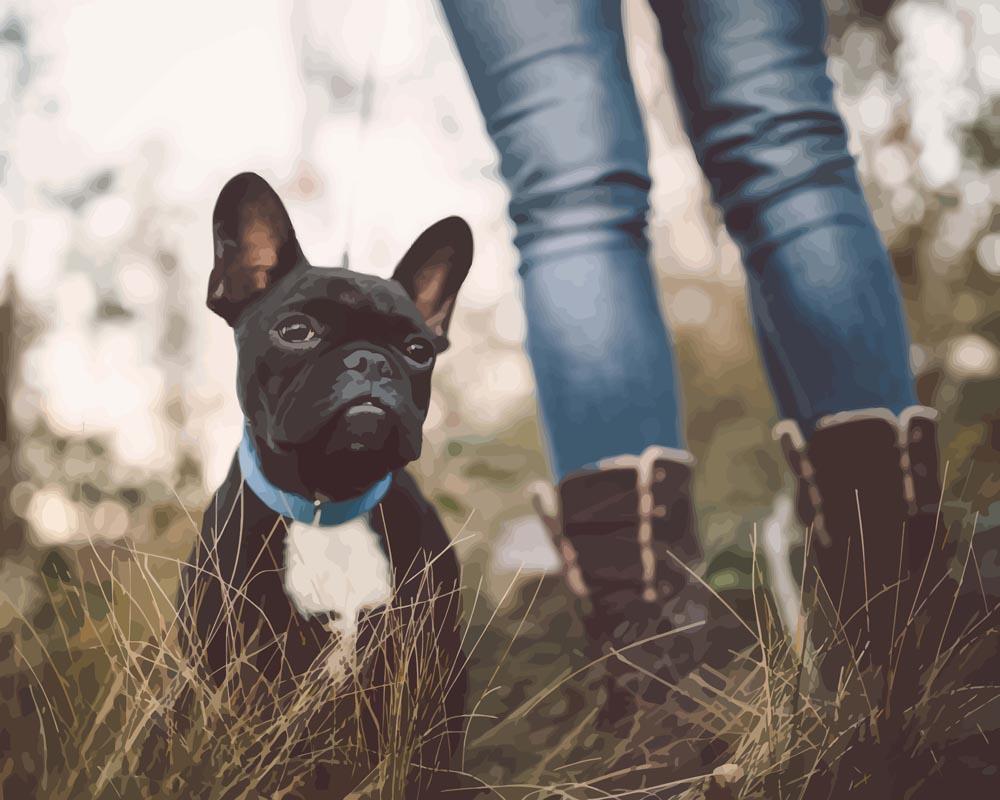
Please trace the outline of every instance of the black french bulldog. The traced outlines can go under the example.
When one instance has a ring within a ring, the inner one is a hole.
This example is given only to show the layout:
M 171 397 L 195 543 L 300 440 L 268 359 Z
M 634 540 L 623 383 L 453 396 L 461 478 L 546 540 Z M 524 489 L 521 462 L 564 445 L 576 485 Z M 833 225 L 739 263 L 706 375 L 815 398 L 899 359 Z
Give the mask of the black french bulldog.
M 445 769 L 462 727 L 465 681 L 459 629 L 458 565 L 440 519 L 403 468 L 420 454 L 436 356 L 447 347 L 446 333 L 458 291 L 472 263 L 472 237 L 468 225 L 458 217 L 443 219 L 425 231 L 402 258 L 390 280 L 338 268 L 314 267 L 303 256 L 288 214 L 274 190 L 257 174 L 245 173 L 231 179 L 222 190 L 214 210 L 215 265 L 209 281 L 207 305 L 234 329 L 238 355 L 237 393 L 246 421 L 243 439 L 226 478 L 205 512 L 201 537 L 183 577 L 180 601 L 184 648 L 218 683 L 224 680 L 234 652 L 247 653 L 254 676 L 274 689 L 319 669 L 336 681 L 378 633 L 379 620 L 388 606 L 411 627 L 423 626 L 434 641 L 444 695 L 424 723 L 439 730 L 429 771 Z M 380 643 L 384 657 L 371 684 L 383 686 L 394 669 L 406 670 L 406 680 L 427 680 L 420 663 L 390 664 L 393 648 Z M 374 688 L 366 711 L 377 728 L 383 700 Z

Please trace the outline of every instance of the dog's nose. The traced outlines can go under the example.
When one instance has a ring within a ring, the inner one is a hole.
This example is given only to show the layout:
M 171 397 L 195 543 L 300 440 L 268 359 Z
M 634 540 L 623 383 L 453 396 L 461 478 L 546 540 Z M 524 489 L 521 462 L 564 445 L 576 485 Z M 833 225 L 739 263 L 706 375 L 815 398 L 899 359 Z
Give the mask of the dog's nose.
M 361 374 L 365 378 L 372 380 L 391 377 L 393 372 L 391 364 L 385 356 L 370 350 L 362 349 L 351 352 L 344 360 L 344 364 L 347 369 Z

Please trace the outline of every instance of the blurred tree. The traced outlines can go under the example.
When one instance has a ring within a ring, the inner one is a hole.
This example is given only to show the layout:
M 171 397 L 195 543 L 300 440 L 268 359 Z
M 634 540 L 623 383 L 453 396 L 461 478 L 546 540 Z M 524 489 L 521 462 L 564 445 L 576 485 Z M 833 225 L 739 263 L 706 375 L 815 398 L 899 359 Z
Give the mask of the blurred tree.
M 11 182 L 12 154 L 8 146 L 12 139 L 13 121 L 31 73 L 24 22 L 10 9 L 0 23 L 0 230 L 5 241 L 0 241 L 0 260 L 0 557 L 20 551 L 24 536 L 23 522 L 14 512 L 11 502 L 12 491 L 18 480 L 15 457 L 18 435 L 11 414 L 11 403 L 17 369 L 21 337 L 17 335 L 17 298 L 13 280 L 9 274 L 13 253 L 12 243 L 14 210 L 12 200 L 17 188 Z
M 32 46 L 33 7 L 6 3 L 0 9 L 0 222 L 7 213 L 18 222 L 9 252 L 0 252 L 0 267 L 11 275 L 0 311 L 0 520 L 4 533 L 0 550 L 14 548 L 29 530 L 44 545 L 72 544 L 131 536 L 148 540 L 171 528 L 204 495 L 196 443 L 183 434 L 189 416 L 185 393 L 191 360 L 188 315 L 194 306 L 179 267 L 180 211 L 164 200 L 159 180 L 168 164 L 154 139 L 117 159 L 104 159 L 68 127 L 60 85 L 52 81 L 51 60 Z M 175 555 L 187 547 L 174 537 Z M 24 558 L 46 555 L 27 549 Z
M 0 289 L 0 374 L 0 556 L 20 550 L 24 534 L 22 521 L 13 511 L 10 501 L 12 491 L 18 480 L 15 468 L 14 456 L 16 445 L 15 431 L 9 412 L 12 387 L 12 378 L 16 370 L 15 304 L 16 300 L 13 282 L 8 278 Z

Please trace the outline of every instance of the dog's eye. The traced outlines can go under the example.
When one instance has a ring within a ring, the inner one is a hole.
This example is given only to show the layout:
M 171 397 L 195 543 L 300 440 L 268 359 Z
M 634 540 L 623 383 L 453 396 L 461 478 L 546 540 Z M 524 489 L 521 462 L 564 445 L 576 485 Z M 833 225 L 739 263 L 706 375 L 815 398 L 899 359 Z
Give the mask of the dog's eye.
M 433 346 L 425 339 L 416 337 L 407 341 L 404 347 L 404 351 L 411 360 L 420 364 L 424 364 L 430 361 L 434 354 Z
M 310 340 L 314 338 L 316 333 L 310 323 L 304 320 L 298 319 L 281 323 L 276 329 L 278 336 L 283 340 L 290 343 L 302 343 Z

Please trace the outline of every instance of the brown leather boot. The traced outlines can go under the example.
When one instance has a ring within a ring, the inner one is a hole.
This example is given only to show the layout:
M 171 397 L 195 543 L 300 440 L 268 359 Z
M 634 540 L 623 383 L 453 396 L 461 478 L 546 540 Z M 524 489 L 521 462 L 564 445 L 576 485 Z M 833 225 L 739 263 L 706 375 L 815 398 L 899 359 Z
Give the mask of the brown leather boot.
M 774 429 L 799 484 L 798 512 L 810 535 L 809 569 L 804 581 L 818 602 L 813 612 L 811 638 L 821 657 L 821 674 L 831 690 L 843 672 L 875 677 L 881 692 L 892 682 L 891 676 L 904 653 L 923 661 L 932 656 L 947 620 L 947 608 L 940 609 L 953 594 L 954 587 L 949 581 L 949 568 L 956 549 L 940 519 L 941 489 L 936 438 L 936 412 L 926 407 L 911 407 L 897 417 L 886 409 L 868 409 L 831 415 L 820 420 L 807 444 L 795 422 L 785 420 Z M 906 671 L 913 676 L 923 664 L 908 662 Z
M 554 528 L 570 588 L 585 601 L 584 625 L 594 658 L 606 657 L 608 693 L 599 722 L 606 730 L 628 721 L 639 701 L 660 704 L 669 696 L 671 686 L 700 664 L 722 665 L 735 649 L 742 649 L 748 642 L 738 635 L 743 630 L 736 620 L 719 620 L 724 614 L 705 585 L 694 574 L 703 556 L 696 532 L 690 490 L 693 456 L 683 451 L 652 446 L 640 456 L 622 456 L 567 476 L 559 487 L 559 522 Z

